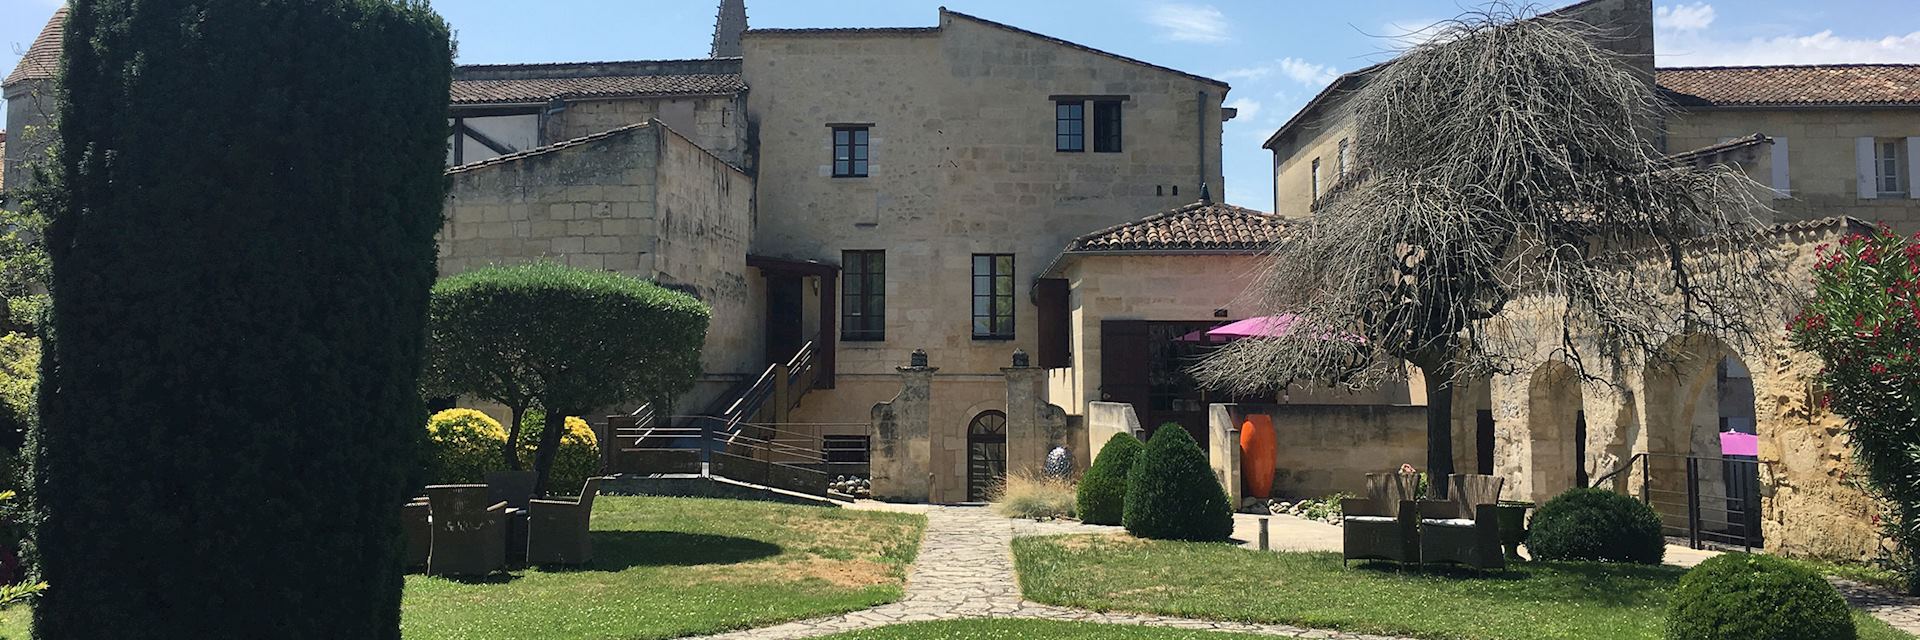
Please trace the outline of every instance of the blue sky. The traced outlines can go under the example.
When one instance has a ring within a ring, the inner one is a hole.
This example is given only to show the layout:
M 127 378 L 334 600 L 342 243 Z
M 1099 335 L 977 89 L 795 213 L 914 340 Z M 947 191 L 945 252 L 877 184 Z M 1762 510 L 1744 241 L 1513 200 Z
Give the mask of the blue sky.
M 1269 0 L 747 0 L 752 23 L 756 27 L 932 26 L 941 5 L 1065 39 L 1233 83 L 1228 102 L 1242 111 L 1226 128 L 1227 199 L 1238 204 L 1271 211 L 1270 156 L 1258 145 L 1335 75 L 1388 58 L 1400 38 L 1473 4 L 1448 0 L 1374 0 L 1329 3 Z M 1920 16 L 1909 0 L 1718 0 L 1656 3 L 1661 66 L 1920 61 Z M 538 62 L 705 57 L 717 0 L 438 0 L 435 5 L 457 29 L 462 63 Z M 0 68 L 10 69 L 61 0 L 0 0 Z M 1571 0 L 1548 0 L 1545 8 L 1569 4 Z

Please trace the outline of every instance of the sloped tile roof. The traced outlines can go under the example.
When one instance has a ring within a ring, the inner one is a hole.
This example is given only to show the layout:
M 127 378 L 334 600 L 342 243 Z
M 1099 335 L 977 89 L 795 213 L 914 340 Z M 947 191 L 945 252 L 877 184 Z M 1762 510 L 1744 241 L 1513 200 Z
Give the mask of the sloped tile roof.
M 1920 64 L 1832 64 L 1828 65 L 1664 68 L 1656 69 L 1657 83 L 1678 105 L 1699 107 L 1732 106 L 1827 106 L 1920 105 Z
M 61 54 L 65 23 L 69 12 L 68 8 L 62 6 L 53 15 L 18 64 L 4 80 L 0 82 L 0 86 L 10 86 L 25 81 L 52 78 L 58 70 Z
M 1256 252 L 1266 250 L 1282 239 L 1290 225 L 1285 219 L 1273 214 L 1222 203 L 1198 202 L 1136 221 L 1100 230 L 1077 238 L 1067 248 L 1067 253 L 1084 252 L 1132 251 L 1146 252 L 1167 251 L 1233 251 Z
M 674 74 L 670 75 L 624 75 L 506 79 L 457 80 L 452 84 L 451 99 L 453 104 L 494 104 L 541 103 L 557 98 L 582 98 L 672 95 L 730 95 L 746 90 L 746 85 L 739 74 Z

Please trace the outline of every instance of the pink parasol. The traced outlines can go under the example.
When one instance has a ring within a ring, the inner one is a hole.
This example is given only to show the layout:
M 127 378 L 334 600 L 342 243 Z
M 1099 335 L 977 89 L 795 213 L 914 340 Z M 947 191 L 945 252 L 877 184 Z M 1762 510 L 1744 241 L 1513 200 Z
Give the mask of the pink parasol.
M 1758 435 L 1734 432 L 1725 432 L 1720 434 L 1721 447 L 1723 455 L 1758 456 Z

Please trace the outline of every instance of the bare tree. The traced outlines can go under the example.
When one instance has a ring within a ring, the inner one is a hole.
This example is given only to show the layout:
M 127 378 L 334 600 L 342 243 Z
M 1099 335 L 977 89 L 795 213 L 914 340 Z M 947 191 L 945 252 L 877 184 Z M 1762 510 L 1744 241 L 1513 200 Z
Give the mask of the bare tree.
M 1672 166 L 1652 143 L 1650 134 L 1666 115 L 1648 76 L 1593 44 L 1599 34 L 1590 26 L 1551 16 L 1527 18 L 1503 4 L 1436 25 L 1435 37 L 1375 70 L 1348 102 L 1354 142 L 1344 178 L 1271 254 L 1269 263 L 1250 294 L 1268 312 L 1296 317 L 1287 335 L 1232 343 L 1195 367 L 1195 375 L 1207 385 L 1240 393 L 1267 392 L 1287 384 L 1313 382 L 1362 390 L 1399 376 L 1407 361 L 1423 370 L 1427 395 L 1428 471 L 1437 479 L 1452 471 L 1452 391 L 1458 379 L 1518 371 L 1539 350 L 1542 322 L 1511 323 L 1514 307 L 1545 318 L 1553 353 L 1590 381 L 1658 348 L 1667 336 L 1689 331 L 1743 341 L 1762 327 L 1750 310 L 1783 290 L 1769 278 L 1768 253 L 1752 241 L 1760 229 L 1758 185 L 1730 166 Z

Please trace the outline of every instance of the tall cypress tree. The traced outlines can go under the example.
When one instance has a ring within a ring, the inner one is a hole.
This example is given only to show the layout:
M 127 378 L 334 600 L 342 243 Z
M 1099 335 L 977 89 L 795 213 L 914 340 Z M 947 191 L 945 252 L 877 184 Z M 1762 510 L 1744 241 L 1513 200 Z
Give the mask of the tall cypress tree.
M 423 3 L 410 0 L 76 0 L 66 32 L 56 201 L 47 234 L 54 302 L 40 398 L 44 425 L 33 439 L 35 503 L 45 519 L 35 534 L 49 591 L 35 611 L 37 635 L 46 638 L 398 638 L 400 596 L 399 521 L 425 414 L 418 390 L 428 295 L 435 273 L 434 235 L 441 223 L 451 50 L 448 27 Z

